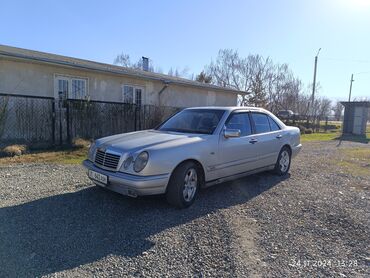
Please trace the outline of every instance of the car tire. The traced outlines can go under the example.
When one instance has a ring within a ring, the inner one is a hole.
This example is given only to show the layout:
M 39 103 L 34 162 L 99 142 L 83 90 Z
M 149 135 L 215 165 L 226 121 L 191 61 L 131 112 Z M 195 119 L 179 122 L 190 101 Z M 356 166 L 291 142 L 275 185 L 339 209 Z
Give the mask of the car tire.
M 285 146 L 281 150 L 278 157 L 277 162 L 276 162 L 274 171 L 277 175 L 282 176 L 286 175 L 289 171 L 291 163 L 291 152 L 289 148 Z
M 190 206 L 194 201 L 199 190 L 199 186 L 201 179 L 200 172 L 197 166 L 194 162 L 189 161 L 179 165 L 174 171 L 171 176 L 169 182 L 167 189 L 166 196 L 167 202 L 172 205 L 179 208 L 185 208 Z

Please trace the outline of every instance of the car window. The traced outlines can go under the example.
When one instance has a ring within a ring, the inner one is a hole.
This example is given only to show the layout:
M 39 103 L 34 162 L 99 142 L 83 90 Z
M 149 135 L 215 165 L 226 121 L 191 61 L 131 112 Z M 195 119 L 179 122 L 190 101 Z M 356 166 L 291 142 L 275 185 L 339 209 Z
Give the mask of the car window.
M 169 119 L 163 123 L 157 128 L 158 130 L 180 132 L 189 133 L 212 134 L 216 128 L 219 122 L 225 111 L 217 109 L 186 109 L 176 114 Z
M 268 118 L 268 119 L 270 126 L 271 131 L 275 131 L 280 130 L 280 127 L 278 125 L 271 117 L 267 116 Z
M 251 113 L 255 125 L 255 129 L 256 133 L 261 133 L 270 132 L 270 126 L 267 115 L 260 113 Z
M 232 115 L 231 116 L 225 125 L 227 129 L 239 129 L 241 132 L 241 136 L 246 136 L 251 134 L 251 127 L 248 115 L 247 113 L 236 113 Z

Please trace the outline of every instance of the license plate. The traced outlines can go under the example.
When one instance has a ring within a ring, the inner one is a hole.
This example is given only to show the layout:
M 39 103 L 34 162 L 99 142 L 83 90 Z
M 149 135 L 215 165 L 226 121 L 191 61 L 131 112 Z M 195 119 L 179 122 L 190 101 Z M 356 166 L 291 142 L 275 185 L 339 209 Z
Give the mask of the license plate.
M 108 177 L 107 176 L 91 170 L 89 170 L 88 175 L 90 178 L 101 183 L 105 185 L 107 185 L 108 181 Z

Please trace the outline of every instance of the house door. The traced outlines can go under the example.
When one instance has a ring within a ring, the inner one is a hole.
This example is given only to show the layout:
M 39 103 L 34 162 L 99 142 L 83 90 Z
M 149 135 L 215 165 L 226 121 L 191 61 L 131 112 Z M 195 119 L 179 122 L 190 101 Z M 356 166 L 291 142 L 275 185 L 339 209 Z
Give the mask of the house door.
M 69 80 L 62 77 L 58 77 L 56 87 L 57 91 L 55 107 L 56 124 L 55 131 L 56 137 L 59 142 L 60 145 L 67 143 L 68 143 L 68 126 L 66 118 L 67 113 L 66 102 L 70 93 L 69 90 L 70 87 Z

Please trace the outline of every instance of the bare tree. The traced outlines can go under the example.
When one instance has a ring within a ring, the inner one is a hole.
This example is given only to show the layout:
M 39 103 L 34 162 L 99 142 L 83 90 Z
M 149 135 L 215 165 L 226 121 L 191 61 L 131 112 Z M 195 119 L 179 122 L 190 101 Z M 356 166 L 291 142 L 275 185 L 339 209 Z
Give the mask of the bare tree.
M 317 113 L 316 115 L 321 119 L 330 115 L 330 113 L 332 105 L 331 100 L 325 97 L 321 97 L 317 99 L 318 107 Z
M 246 58 L 242 58 L 236 50 L 228 49 L 224 49 L 219 51 L 218 55 L 215 61 L 213 61 L 205 68 L 208 75 L 212 76 L 212 82 L 217 85 L 232 88 L 241 91 L 247 92 L 250 94 L 240 96 L 239 101 L 240 105 L 245 105 L 266 106 L 266 93 L 267 81 L 270 76 L 270 70 L 272 66 L 272 62 L 269 58 L 265 59 L 259 55 L 250 55 Z
M 189 69 L 190 68 L 186 67 L 182 69 L 178 68 L 173 68 L 171 67 L 168 72 L 168 75 L 171 76 L 177 77 L 188 78 L 189 76 Z
M 333 105 L 332 110 L 334 112 L 334 116 L 337 121 L 340 121 L 341 119 L 342 113 L 344 108 L 342 104 L 338 101 L 334 104 L 336 105 Z
M 205 71 L 202 71 L 196 76 L 195 80 L 202 83 L 211 83 L 212 81 L 212 76 L 207 74 Z
M 238 52 L 230 49 L 225 49 L 219 51 L 216 61 L 212 61 L 210 65 L 206 67 L 207 74 L 213 77 L 213 83 L 220 86 L 225 87 L 233 88 L 237 90 L 243 90 L 243 83 L 239 80 L 238 69 L 239 57 Z
M 142 70 L 143 68 L 143 63 L 142 59 L 139 59 L 136 63 L 132 63 L 129 55 L 122 52 L 121 54 L 117 55 L 115 59 L 114 60 L 114 65 L 117 65 L 129 68 L 137 69 Z M 154 72 L 154 68 L 152 60 L 149 60 L 149 69 L 148 69 L 150 72 Z
M 115 59 L 114 60 L 114 65 L 119 65 L 125 67 L 131 67 L 131 64 L 129 55 L 122 52 L 121 54 L 117 55 Z
M 239 96 L 238 103 L 243 106 L 250 105 L 268 108 L 275 113 L 282 109 L 297 110 L 303 111 L 303 103 L 308 99 L 305 97 L 301 97 L 302 91 L 302 84 L 300 80 L 294 76 L 287 64 L 274 64 L 270 58 L 264 58 L 259 55 L 249 55 L 245 58 L 242 58 L 237 51 L 229 49 L 224 49 L 219 51 L 217 58 L 206 67 L 206 71 L 212 78 L 212 82 L 217 85 L 231 88 L 242 91 L 248 92 L 248 94 Z
M 293 75 L 287 64 L 283 64 L 279 65 L 274 65 L 271 69 L 268 81 L 268 104 L 267 108 L 276 114 L 280 110 L 291 110 L 297 113 L 303 113 L 302 101 L 306 101 L 306 98 L 301 96 L 302 92 L 302 84 L 300 80 Z

